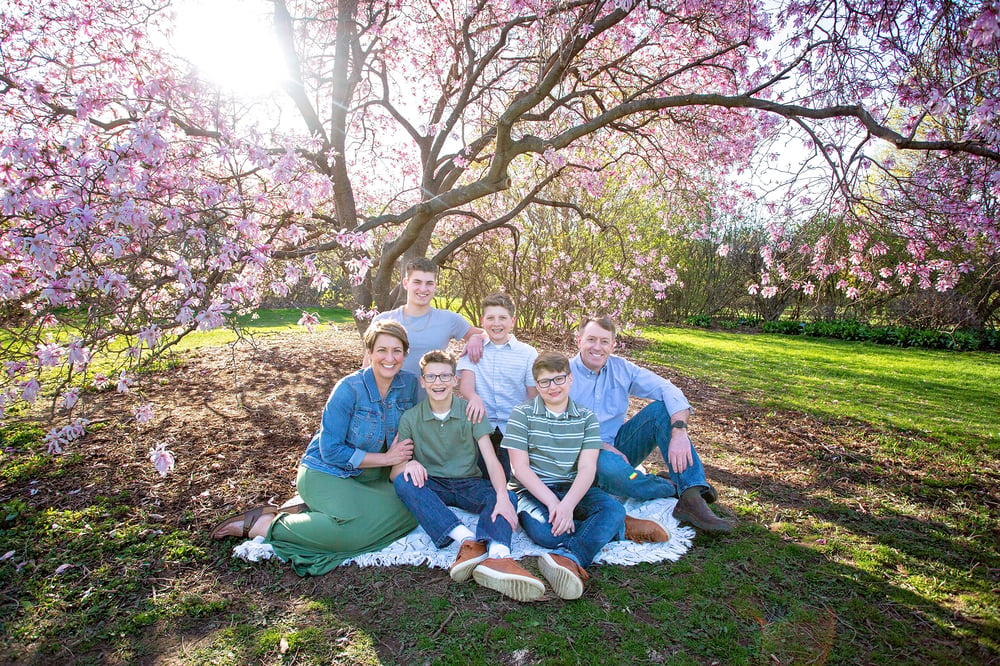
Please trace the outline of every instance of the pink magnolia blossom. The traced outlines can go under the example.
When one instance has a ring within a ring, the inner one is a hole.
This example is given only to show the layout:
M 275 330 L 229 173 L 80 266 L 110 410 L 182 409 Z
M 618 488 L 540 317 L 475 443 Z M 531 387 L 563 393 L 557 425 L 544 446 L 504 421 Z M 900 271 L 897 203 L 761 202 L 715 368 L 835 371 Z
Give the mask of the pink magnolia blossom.
M 155 470 L 159 473 L 161 477 L 166 477 L 175 465 L 175 458 L 173 452 L 167 449 L 165 443 L 160 443 L 149 450 L 148 457 L 149 461 L 153 464 Z
M 318 325 L 319 321 L 318 313 L 311 313 L 303 311 L 301 316 L 297 323 L 299 326 L 303 326 L 311 333 L 316 325 Z
M 134 380 L 128 376 L 123 369 L 119 375 L 118 381 L 116 386 L 116 390 L 118 393 L 125 394 L 129 392 L 134 383 Z
M 154 416 L 154 406 L 150 403 L 146 403 L 133 410 L 133 415 L 138 424 L 146 424 L 152 420 Z
M 64 409 L 70 410 L 76 405 L 79 399 L 79 395 L 80 389 L 76 388 L 70 388 L 63 392 L 60 401 L 60 406 Z

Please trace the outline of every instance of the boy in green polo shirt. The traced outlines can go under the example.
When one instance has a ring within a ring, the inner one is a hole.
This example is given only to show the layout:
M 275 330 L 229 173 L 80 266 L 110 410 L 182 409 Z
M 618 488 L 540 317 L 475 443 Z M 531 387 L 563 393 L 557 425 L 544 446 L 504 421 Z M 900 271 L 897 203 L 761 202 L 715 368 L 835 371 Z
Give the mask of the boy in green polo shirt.
M 454 359 L 443 351 L 436 350 L 425 353 L 420 361 L 421 385 L 428 396 L 400 417 L 398 440 L 413 439 L 413 460 L 393 466 L 390 472 L 397 494 L 439 548 L 455 540 L 461 544 L 458 555 L 450 570 L 451 579 L 462 582 L 471 576 L 480 584 L 519 601 L 534 601 L 544 595 L 544 583 L 519 565 L 511 556 L 510 545 L 517 518 L 514 508 L 515 495 L 507 489 L 504 471 L 494 452 L 490 436 L 492 428 L 488 422 L 472 423 L 466 415 L 467 401 L 453 394 L 457 383 Z M 461 522 L 448 505 L 479 514 L 476 535 Z M 477 447 L 487 469 L 489 480 L 483 478 L 478 465 Z

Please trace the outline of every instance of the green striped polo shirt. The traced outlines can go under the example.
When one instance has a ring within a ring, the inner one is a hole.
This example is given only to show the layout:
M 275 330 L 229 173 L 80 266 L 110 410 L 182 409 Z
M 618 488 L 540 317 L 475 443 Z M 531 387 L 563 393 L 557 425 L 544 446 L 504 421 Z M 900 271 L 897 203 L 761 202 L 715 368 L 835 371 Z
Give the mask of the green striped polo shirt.
M 501 444 L 504 448 L 528 451 L 529 465 L 543 483 L 571 482 L 576 478 L 579 453 L 585 449 L 601 449 L 602 445 L 599 422 L 593 412 L 569 399 L 566 410 L 556 417 L 546 407 L 540 395 L 532 400 L 515 407 L 512 412 Z M 511 489 L 520 492 L 525 488 L 513 477 L 510 483 Z

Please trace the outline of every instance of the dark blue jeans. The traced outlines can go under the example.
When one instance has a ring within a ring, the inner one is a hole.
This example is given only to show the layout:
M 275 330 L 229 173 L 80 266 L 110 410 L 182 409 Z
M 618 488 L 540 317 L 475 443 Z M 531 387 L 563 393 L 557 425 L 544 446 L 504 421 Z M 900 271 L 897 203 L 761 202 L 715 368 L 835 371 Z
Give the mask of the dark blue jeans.
M 680 474 L 676 473 L 670 465 L 668 455 L 671 432 L 670 417 L 663 401 L 656 401 L 647 405 L 634 416 L 626 421 L 615 437 L 614 446 L 628 457 L 628 462 L 612 452 L 602 450 L 599 455 L 597 467 L 597 486 L 614 495 L 645 500 L 657 498 L 679 497 L 688 488 L 699 486 L 707 489 L 704 467 L 692 444 L 691 450 L 693 462 Z M 671 481 L 652 474 L 639 473 L 633 468 L 643 462 L 654 448 L 659 448 L 670 474 Z
M 401 474 L 394 479 L 394 487 L 399 498 L 413 514 L 438 548 L 446 546 L 452 541 L 448 533 L 462 522 L 448 506 L 454 506 L 479 515 L 475 539 L 482 542 L 495 542 L 510 547 L 513 528 L 504 517 L 498 517 L 495 521 L 490 518 L 496 506 L 496 492 L 488 480 L 476 477 L 456 478 L 428 477 L 423 487 L 419 488 Z M 513 491 L 507 491 L 512 504 L 517 505 L 517 499 Z
M 503 435 L 499 428 L 495 428 L 490 436 L 494 451 L 504 471 L 506 480 L 510 482 L 511 476 L 511 471 L 508 450 L 500 446 L 503 438 Z M 481 452 L 478 455 L 478 465 L 484 478 L 488 478 L 488 471 L 482 457 Z
M 575 532 L 552 536 L 551 526 L 548 522 L 549 514 L 547 508 L 528 492 L 521 494 L 517 507 L 520 523 L 530 539 L 543 547 L 553 549 L 556 553 L 570 558 L 584 568 L 589 567 L 597 553 L 609 542 L 618 538 L 624 533 L 625 510 L 620 502 L 593 485 L 581 499 L 574 510 Z M 566 482 L 546 485 L 562 500 L 572 484 Z

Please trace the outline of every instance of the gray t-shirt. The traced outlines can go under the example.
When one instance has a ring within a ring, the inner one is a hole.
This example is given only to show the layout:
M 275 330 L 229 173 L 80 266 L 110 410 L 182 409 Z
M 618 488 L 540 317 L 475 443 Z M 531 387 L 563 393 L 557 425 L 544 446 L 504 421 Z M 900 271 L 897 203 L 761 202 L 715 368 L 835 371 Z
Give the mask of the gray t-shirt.
M 403 311 L 403 306 L 380 313 L 373 318 L 373 322 L 385 319 L 395 320 L 403 326 L 407 333 L 410 348 L 403 364 L 403 370 L 408 371 L 420 377 L 419 360 L 426 352 L 437 349 L 446 350 L 452 339 L 462 340 L 471 327 L 468 321 L 459 314 L 446 310 L 431 308 L 427 314 L 419 317 L 407 317 Z

